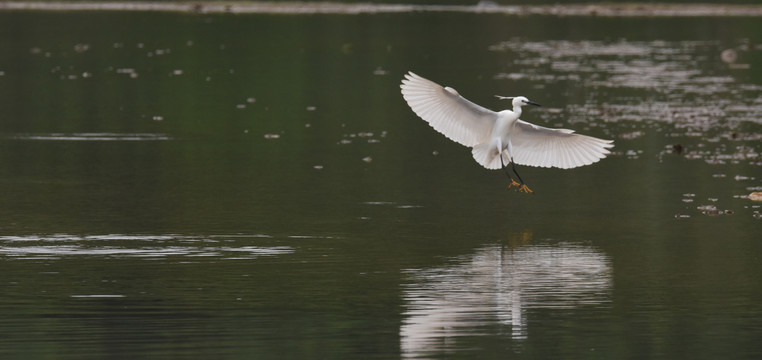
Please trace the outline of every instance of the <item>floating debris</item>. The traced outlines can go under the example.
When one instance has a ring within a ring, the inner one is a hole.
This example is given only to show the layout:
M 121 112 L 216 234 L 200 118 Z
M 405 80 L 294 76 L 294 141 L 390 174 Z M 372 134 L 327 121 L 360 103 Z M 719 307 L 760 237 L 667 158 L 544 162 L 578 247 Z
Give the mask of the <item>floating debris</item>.
M 751 64 L 737 63 L 738 57 L 738 52 L 734 49 L 727 49 L 722 51 L 720 56 L 721 60 L 727 64 L 729 69 L 736 69 L 734 70 L 743 69 L 749 69 Z
M 717 207 L 713 205 L 702 205 L 697 207 L 697 209 L 701 211 L 717 211 Z
M 280 135 L 278 134 L 265 134 L 264 137 L 266 139 L 279 139 L 280 137 Z
M 90 48 L 89 44 L 76 44 L 74 47 L 74 51 L 78 53 L 82 53 L 86 52 Z
M 720 210 L 706 210 L 702 212 L 702 213 L 709 216 L 716 216 L 721 215 L 724 213 Z
M 372 162 L 372 158 L 369 156 L 365 157 L 362 160 L 367 163 L 371 163 Z
M 376 133 L 368 131 L 365 132 L 361 131 L 362 132 L 342 134 L 343 139 L 338 142 L 339 145 L 344 145 L 352 143 L 354 138 L 355 139 L 359 138 L 363 139 L 367 139 L 366 142 L 372 144 L 381 142 L 381 140 L 376 137 L 377 135 Z M 377 136 L 382 138 L 386 137 L 387 133 L 386 131 L 383 131 Z M 341 127 L 345 127 L 343 123 Z
M 119 74 L 127 74 L 131 77 L 129 78 L 137 78 L 138 76 L 138 74 L 135 69 L 129 68 L 118 68 L 120 69 L 116 69 L 116 73 Z
M 762 86 L 727 74 L 708 76 L 696 61 L 698 53 L 716 51 L 718 63 L 722 42 L 712 40 L 706 41 L 614 41 L 564 40 L 532 42 L 516 38 L 489 46 L 490 51 L 506 53 L 514 59 L 513 64 L 527 70 L 520 73 L 498 73 L 492 77 L 498 79 L 530 81 L 547 87 L 562 81 L 582 82 L 587 87 L 637 90 L 642 89 L 656 94 L 654 101 L 623 98 L 605 103 L 597 103 L 594 99 L 562 109 L 565 121 L 563 127 L 579 124 L 575 130 L 599 127 L 605 132 L 623 139 L 636 139 L 641 136 L 650 138 L 658 131 L 668 138 L 675 138 L 659 153 L 660 158 L 675 154 L 684 156 L 689 160 L 703 160 L 712 165 L 743 164 L 762 166 L 762 152 L 758 142 L 748 141 L 744 144 L 728 144 L 729 141 L 737 142 L 748 136 L 762 139 L 762 133 L 739 131 L 741 123 L 758 123 L 762 115 L 762 100 L 757 96 Z M 541 113 L 541 119 L 545 126 L 553 125 L 559 117 L 553 113 Z M 631 159 L 641 158 L 645 155 L 630 152 L 622 154 Z M 731 49 L 742 59 L 744 48 L 740 47 Z M 721 95 L 722 101 L 710 101 Z M 697 138 L 688 143 L 687 137 Z M 592 123 L 591 118 L 601 119 Z M 720 118 L 726 120 L 718 124 Z
M 306 109 L 308 111 L 315 111 L 317 108 L 314 106 L 307 106 Z
M 684 147 L 680 144 L 674 144 L 673 147 L 673 151 L 674 153 L 679 155 L 683 153 L 684 149 Z
M 638 159 L 640 154 L 644 153 L 643 152 L 643 150 L 628 150 L 623 154 L 629 159 Z
M 752 192 L 752 193 L 748 195 L 748 198 L 753 201 L 762 201 L 762 192 Z
M 729 64 L 735 63 L 737 60 L 738 56 L 737 52 L 733 49 L 726 49 L 721 52 L 721 56 L 720 56 L 722 61 Z
M 702 214 L 710 216 L 729 215 L 734 214 L 734 210 L 722 210 L 718 209 L 715 205 L 702 205 L 697 207 L 698 210 L 700 210 Z M 715 201 L 717 200 L 710 199 L 710 201 Z
M 631 132 L 618 134 L 621 139 L 631 140 L 645 135 L 645 132 L 641 131 L 635 131 Z
M 313 169 L 317 170 L 321 170 L 325 168 L 324 167 L 323 165 L 315 165 L 314 164 Z

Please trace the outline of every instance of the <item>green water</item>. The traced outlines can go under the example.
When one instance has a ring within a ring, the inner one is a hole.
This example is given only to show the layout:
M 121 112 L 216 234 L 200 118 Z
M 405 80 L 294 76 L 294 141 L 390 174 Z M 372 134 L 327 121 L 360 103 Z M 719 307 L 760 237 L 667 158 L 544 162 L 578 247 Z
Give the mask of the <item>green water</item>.
M 636 358 L 749 359 L 762 357 L 762 225 L 759 206 L 745 196 L 762 188 L 762 22 L 757 19 L 608 19 L 433 13 L 292 16 L 74 12 L 5 12 L 0 14 L 0 345 L 2 358 L 509 358 Z M 437 133 L 411 112 L 399 94 L 400 79 L 409 70 L 454 88 L 470 100 L 496 110 L 506 105 L 492 95 L 524 95 L 544 106 L 525 110 L 523 120 L 615 140 L 614 154 L 596 164 L 572 170 L 518 168 L 535 195 L 510 192 L 504 174 L 479 167 L 466 149 Z M 722 60 L 725 49 L 736 53 L 732 62 Z

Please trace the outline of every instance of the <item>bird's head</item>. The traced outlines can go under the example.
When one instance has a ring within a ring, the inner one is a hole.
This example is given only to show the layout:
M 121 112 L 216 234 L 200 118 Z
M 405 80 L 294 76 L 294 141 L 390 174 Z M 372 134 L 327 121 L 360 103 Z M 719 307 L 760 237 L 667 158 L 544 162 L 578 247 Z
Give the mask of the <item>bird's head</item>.
M 541 105 L 530 101 L 526 97 L 522 96 L 514 97 L 508 97 L 496 95 L 494 95 L 498 98 L 502 100 L 512 100 L 512 103 L 513 107 L 520 107 L 526 105 L 530 105 L 539 106 Z

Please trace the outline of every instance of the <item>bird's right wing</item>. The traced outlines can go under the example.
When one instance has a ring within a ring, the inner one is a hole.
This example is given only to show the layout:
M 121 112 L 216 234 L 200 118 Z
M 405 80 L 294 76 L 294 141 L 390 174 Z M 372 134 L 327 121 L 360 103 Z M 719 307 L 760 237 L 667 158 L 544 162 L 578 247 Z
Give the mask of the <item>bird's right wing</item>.
M 585 135 L 575 134 L 573 130 L 563 129 L 553 129 L 535 125 L 518 119 L 510 136 L 513 160 L 518 164 L 542 167 L 554 167 L 567 169 L 594 163 L 605 157 L 611 152 L 607 148 L 613 147 L 613 141 L 600 139 Z
M 488 140 L 497 117 L 497 113 L 473 103 L 459 95 L 457 91 L 449 87 L 445 88 L 410 71 L 402 81 L 401 90 L 403 97 L 414 112 L 436 130 L 452 140 L 466 146 L 472 147 Z

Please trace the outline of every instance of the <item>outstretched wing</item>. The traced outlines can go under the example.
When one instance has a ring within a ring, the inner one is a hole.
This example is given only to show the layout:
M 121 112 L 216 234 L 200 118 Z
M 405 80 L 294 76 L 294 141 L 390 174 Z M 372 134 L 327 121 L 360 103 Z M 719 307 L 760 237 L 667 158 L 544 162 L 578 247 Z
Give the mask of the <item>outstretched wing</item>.
M 611 152 L 607 148 L 613 147 L 613 141 L 600 139 L 579 134 L 575 134 L 573 130 L 563 129 L 553 129 L 531 124 L 519 119 L 515 124 L 510 136 L 513 160 L 518 164 L 542 167 L 556 167 L 564 169 L 572 168 L 595 163 Z
M 410 71 L 402 81 L 401 90 L 403 97 L 414 112 L 436 130 L 452 140 L 469 147 L 479 144 L 488 140 L 497 116 L 496 112 L 489 110 L 471 102 L 459 95 L 457 91 L 449 87 L 445 88 Z

